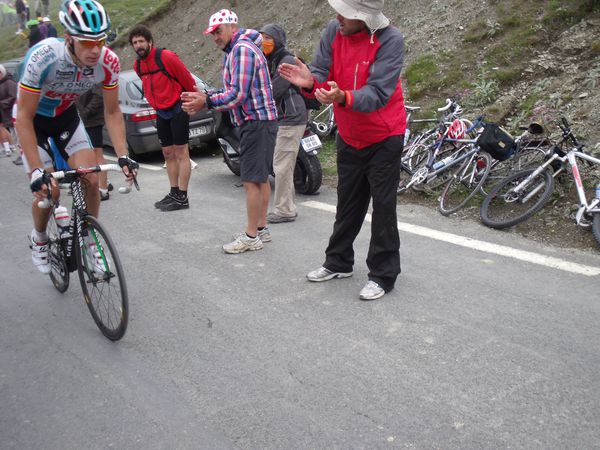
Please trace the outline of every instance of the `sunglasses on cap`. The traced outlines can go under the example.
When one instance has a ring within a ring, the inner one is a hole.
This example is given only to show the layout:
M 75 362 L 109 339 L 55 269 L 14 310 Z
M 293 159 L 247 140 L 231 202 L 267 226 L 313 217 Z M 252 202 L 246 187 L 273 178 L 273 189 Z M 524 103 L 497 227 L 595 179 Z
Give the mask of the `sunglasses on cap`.
M 74 40 L 78 41 L 83 47 L 87 49 L 91 49 L 97 46 L 97 47 L 102 48 L 106 43 L 107 38 L 106 37 L 99 39 L 90 39 L 73 36 L 72 36 Z

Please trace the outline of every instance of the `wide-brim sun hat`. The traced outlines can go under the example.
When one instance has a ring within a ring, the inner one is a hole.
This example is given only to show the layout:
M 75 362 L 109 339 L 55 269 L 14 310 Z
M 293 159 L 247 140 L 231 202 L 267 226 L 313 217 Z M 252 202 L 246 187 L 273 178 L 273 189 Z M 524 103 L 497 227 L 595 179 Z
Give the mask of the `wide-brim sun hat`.
M 340 15 L 347 19 L 363 20 L 369 29 L 373 31 L 385 28 L 389 25 L 390 21 L 382 12 L 384 5 L 384 0 L 328 0 L 331 7 Z
M 215 13 L 211 16 L 209 20 L 209 25 L 203 32 L 204 36 L 213 33 L 220 25 L 225 24 L 238 24 L 238 18 L 236 14 L 232 11 L 227 9 L 223 9 Z

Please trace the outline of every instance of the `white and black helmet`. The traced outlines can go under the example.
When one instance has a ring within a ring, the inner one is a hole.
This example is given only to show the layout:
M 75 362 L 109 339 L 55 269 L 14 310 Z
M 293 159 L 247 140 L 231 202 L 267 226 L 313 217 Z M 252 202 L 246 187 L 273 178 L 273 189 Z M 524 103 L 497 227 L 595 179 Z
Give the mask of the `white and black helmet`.
M 77 36 L 87 37 L 97 39 L 105 36 L 110 27 L 110 20 L 103 6 L 97 0 L 65 0 L 61 6 L 59 14 L 59 20 L 69 34 Z

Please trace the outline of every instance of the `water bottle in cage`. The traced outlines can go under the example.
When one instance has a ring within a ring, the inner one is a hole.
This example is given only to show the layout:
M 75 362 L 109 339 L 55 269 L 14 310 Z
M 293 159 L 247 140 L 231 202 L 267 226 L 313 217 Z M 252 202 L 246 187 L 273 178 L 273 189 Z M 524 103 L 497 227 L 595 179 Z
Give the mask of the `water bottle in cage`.
M 69 229 L 70 221 L 70 217 L 68 209 L 65 207 L 60 205 L 55 208 L 54 213 L 55 220 L 58 227 L 58 232 L 59 230 L 61 240 L 64 240 L 72 236 Z

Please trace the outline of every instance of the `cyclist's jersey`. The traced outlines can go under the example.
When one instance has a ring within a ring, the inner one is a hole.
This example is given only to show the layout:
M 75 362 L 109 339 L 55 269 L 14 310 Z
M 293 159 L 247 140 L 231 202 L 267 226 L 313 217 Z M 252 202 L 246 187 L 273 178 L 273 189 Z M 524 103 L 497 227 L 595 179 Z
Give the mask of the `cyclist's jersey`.
M 118 85 L 118 78 L 120 67 L 118 56 L 111 50 L 102 46 L 100 58 L 96 66 L 81 68 L 74 63 L 63 39 L 48 38 L 33 46 L 26 55 L 22 67 L 19 88 L 25 91 L 40 94 L 40 100 L 36 114 L 47 117 L 57 117 L 69 108 L 80 95 L 91 89 L 93 85 L 102 83 L 104 89 L 115 89 Z

